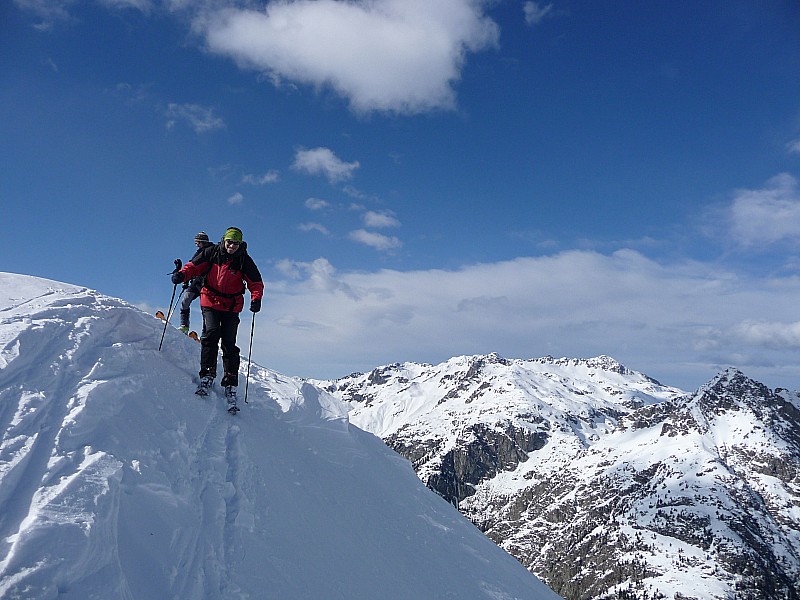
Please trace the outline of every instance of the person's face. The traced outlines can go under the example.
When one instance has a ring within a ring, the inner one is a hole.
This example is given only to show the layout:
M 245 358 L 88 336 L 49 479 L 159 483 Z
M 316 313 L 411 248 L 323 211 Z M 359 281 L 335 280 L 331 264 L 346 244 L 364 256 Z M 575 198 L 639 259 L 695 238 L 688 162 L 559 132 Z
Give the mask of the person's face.
M 231 254 L 235 253 L 238 249 L 240 245 L 240 242 L 234 240 L 226 239 L 225 242 L 225 248 L 228 253 Z

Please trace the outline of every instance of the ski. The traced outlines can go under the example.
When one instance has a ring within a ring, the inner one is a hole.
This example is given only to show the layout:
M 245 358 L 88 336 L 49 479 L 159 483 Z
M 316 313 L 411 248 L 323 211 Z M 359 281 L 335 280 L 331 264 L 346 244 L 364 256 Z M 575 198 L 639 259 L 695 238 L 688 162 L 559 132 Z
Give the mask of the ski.
M 200 342 L 199 334 L 195 331 L 189 331 L 187 326 L 187 331 L 183 331 L 180 327 L 178 329 L 182 331 L 186 335 L 195 341 Z M 164 313 L 160 310 L 155 312 L 155 317 L 160 319 L 166 322 L 166 317 Z

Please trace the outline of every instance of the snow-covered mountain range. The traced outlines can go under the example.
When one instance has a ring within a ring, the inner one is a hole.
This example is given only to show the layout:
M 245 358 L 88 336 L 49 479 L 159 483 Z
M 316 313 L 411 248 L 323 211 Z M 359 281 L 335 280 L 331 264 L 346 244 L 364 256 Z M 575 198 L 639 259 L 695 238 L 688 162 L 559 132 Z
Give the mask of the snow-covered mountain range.
M 500 549 L 444 500 L 424 487 L 406 460 L 387 448 L 377 437 L 349 424 L 346 406 L 314 385 L 252 365 L 248 401 L 237 416 L 228 415 L 218 390 L 205 400 L 193 395 L 200 346 L 170 326 L 161 352 L 157 351 L 163 323 L 124 302 L 84 288 L 31 277 L 0 273 L 0 597 L 4 600 L 170 599 L 385 600 L 432 599 L 549 600 L 557 597 L 504 550 Z
M 668 387 L 605 356 L 585 360 L 559 359 L 510 360 L 495 355 L 458 357 L 438 365 L 404 363 L 318 384 L 351 406 L 351 422 L 382 437 L 387 444 L 409 459 L 423 482 L 453 505 L 566 599 L 650 598 L 788 600 L 800 598 L 800 398 L 796 392 L 772 391 L 735 370 L 725 370 L 692 394 Z

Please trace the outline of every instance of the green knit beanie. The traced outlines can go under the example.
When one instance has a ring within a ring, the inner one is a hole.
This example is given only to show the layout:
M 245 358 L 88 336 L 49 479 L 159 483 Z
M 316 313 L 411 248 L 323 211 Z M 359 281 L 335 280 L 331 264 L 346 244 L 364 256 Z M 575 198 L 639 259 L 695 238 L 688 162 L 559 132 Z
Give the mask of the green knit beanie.
M 244 241 L 243 240 L 243 235 L 241 230 L 235 227 L 231 227 L 226 230 L 222 240 L 232 240 L 240 242 Z

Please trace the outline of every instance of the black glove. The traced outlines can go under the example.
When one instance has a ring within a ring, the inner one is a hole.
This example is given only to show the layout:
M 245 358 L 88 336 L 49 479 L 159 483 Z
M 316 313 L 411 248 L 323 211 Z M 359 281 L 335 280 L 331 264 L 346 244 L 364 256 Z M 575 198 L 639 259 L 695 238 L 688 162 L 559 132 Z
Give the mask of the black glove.
M 173 271 L 171 278 L 172 282 L 176 285 L 181 283 L 184 281 L 185 277 L 184 273 L 180 271 L 175 271 L 174 273 Z
M 250 311 L 254 313 L 256 313 L 260 311 L 261 307 L 261 299 L 252 299 L 250 305 Z

